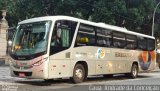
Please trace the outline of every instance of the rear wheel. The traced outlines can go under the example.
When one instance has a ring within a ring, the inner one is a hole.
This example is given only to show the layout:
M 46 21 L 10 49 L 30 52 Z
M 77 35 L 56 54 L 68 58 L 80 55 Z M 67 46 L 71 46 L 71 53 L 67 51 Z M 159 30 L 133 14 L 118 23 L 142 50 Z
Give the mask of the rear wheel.
M 131 70 L 131 72 L 126 74 L 127 76 L 133 79 L 137 77 L 138 75 L 138 65 L 137 64 L 133 64 Z
M 83 65 L 81 64 L 76 64 L 73 71 L 73 77 L 70 79 L 75 83 L 80 83 L 84 81 L 86 76 L 85 77 L 86 73 L 85 75 L 85 69 Z

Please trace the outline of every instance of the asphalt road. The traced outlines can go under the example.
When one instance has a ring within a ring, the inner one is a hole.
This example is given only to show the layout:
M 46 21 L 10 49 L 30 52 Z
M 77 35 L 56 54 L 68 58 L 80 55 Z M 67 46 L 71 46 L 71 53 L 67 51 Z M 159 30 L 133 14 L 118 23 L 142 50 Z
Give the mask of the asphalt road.
M 9 68 L 10 67 L 4 66 L 2 67 L 0 67 L 0 91 L 126 91 L 147 91 L 160 91 L 160 70 L 157 68 L 155 71 L 146 73 L 139 73 L 139 74 L 138 78 L 134 79 L 130 79 L 126 77 L 123 75 L 114 75 L 114 77 L 110 78 L 105 78 L 101 76 L 93 76 L 88 78 L 88 80 L 82 83 L 78 84 L 73 84 L 70 80 L 66 79 L 59 79 L 49 82 L 44 82 L 44 80 L 38 79 L 27 79 L 10 77 Z

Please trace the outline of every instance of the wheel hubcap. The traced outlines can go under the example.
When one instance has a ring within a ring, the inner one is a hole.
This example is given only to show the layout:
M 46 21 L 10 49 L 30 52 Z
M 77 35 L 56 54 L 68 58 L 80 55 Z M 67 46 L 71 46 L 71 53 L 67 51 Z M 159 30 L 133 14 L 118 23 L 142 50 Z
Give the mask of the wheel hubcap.
M 135 68 L 133 68 L 133 72 L 132 72 L 135 77 L 137 74 L 137 69 Z
M 81 79 L 83 75 L 83 71 L 81 69 L 77 69 L 75 74 L 77 78 L 78 77 L 80 79 Z

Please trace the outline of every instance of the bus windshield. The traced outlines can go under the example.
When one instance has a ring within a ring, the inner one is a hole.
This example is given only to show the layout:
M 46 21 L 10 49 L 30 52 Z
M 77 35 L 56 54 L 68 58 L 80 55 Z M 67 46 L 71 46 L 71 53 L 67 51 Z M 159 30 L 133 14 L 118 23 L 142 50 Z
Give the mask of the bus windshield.
M 48 36 L 50 28 L 51 22 L 49 21 L 41 21 L 43 22 L 38 22 L 32 23 L 22 24 L 17 27 L 17 31 L 15 35 L 14 41 L 13 42 L 12 51 L 11 53 L 13 57 L 14 55 L 13 59 L 14 58 L 18 60 L 22 59 L 23 60 L 32 59 L 42 54 L 46 53 L 47 49 L 48 40 Z

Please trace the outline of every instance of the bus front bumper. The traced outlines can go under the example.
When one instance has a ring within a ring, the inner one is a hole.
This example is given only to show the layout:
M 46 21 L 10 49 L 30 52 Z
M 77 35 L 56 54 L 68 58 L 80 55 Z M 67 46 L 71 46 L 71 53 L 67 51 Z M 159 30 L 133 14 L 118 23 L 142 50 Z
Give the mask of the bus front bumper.
M 48 77 L 48 70 L 46 68 L 48 67 L 43 66 L 46 64 L 42 64 L 38 66 L 34 66 L 28 69 L 27 69 L 20 67 L 19 68 L 15 67 L 12 65 L 10 65 L 11 76 L 14 77 L 24 78 L 39 79 L 47 79 Z

